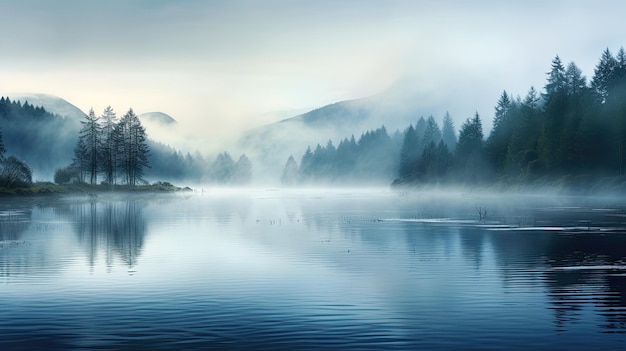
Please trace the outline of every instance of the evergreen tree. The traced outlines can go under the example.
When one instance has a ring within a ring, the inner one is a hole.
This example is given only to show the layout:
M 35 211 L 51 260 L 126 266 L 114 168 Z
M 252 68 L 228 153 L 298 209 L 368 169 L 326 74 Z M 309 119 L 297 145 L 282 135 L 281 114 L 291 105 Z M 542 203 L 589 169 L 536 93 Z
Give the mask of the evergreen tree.
M 78 137 L 83 140 L 85 156 L 83 156 L 87 164 L 87 172 L 89 176 L 90 184 L 97 184 L 97 176 L 100 169 L 99 161 L 100 159 L 101 135 L 101 128 L 99 124 L 99 117 L 97 117 L 92 109 L 90 109 L 89 114 L 85 117 L 85 121 L 81 121 L 83 126 Z
M 426 144 L 423 142 L 424 138 L 424 134 L 425 134 L 428 127 L 428 123 L 425 121 L 427 120 L 422 117 L 421 116 L 415 126 L 415 132 L 418 138 L 419 142 L 418 148 L 416 151 L 417 156 L 416 157 L 416 163 L 419 158 Z
M 454 152 L 456 148 L 457 138 L 453 120 L 447 111 L 443 119 L 442 136 L 442 140 L 450 152 Z
M 350 139 L 346 138 L 340 142 L 336 150 L 336 154 L 335 159 L 336 165 L 335 169 L 337 173 L 345 178 L 353 175 L 353 173 L 357 156 L 358 148 L 354 135 L 352 135 Z
M 541 119 L 540 100 L 534 87 L 531 87 L 523 101 L 519 103 L 519 108 L 515 108 L 514 111 L 518 116 L 517 118 L 512 118 L 514 130 L 508 147 L 506 161 L 506 170 L 509 175 L 514 176 L 522 176 L 527 175 L 530 171 L 537 170 L 540 166 L 537 149 L 542 127 Z
M 418 179 L 424 182 L 437 182 L 437 183 L 445 181 L 448 173 L 453 161 L 453 156 L 443 141 L 442 139 L 437 145 L 432 141 L 423 151 L 417 166 L 417 179 Z
M 483 143 L 483 138 L 482 123 L 479 114 L 475 113 L 474 117 L 466 120 L 461 128 L 459 135 L 458 148 L 457 156 L 468 156 L 472 154 L 480 153 L 482 151 Z
M 484 156 L 482 123 L 478 114 L 475 112 L 475 116 L 466 120 L 460 130 L 456 153 L 456 164 L 460 171 L 459 175 L 461 179 L 473 183 L 484 181 L 484 177 L 488 174 Z
M 234 161 L 228 152 L 221 152 L 217 157 L 212 166 L 213 170 L 213 177 L 218 183 L 225 184 L 230 182 L 232 177 L 235 170 L 235 163 Z
M 437 123 L 431 114 L 426 121 L 426 129 L 420 139 L 421 145 L 423 149 L 431 143 L 438 144 L 441 139 L 442 134 L 440 129 Z
M 419 157 L 418 153 L 419 145 L 419 139 L 414 128 L 411 124 L 407 130 L 406 130 L 400 154 L 400 158 L 398 174 L 400 178 L 404 178 L 408 177 L 416 170 L 417 162 Z
M 248 157 L 243 153 L 235 164 L 231 182 L 231 183 L 241 185 L 250 183 L 252 179 L 252 164 Z
M 453 164 L 454 158 L 453 154 L 446 144 L 441 140 L 437 146 L 436 157 L 437 162 L 436 165 L 436 173 L 439 179 L 444 179 L 448 173 Z
M 339 147 L 335 147 L 330 139 L 325 146 L 317 144 L 313 152 L 309 146 L 302 158 L 300 169 L 300 180 L 305 181 L 309 180 L 337 182 L 347 179 L 354 180 L 391 180 L 397 173 L 399 165 L 395 156 L 400 150 L 399 132 L 393 137 L 397 139 L 392 140 L 385 127 L 364 132 L 357 143 L 353 135 L 350 140 L 346 138 L 340 142 Z
M 526 108 L 530 110 L 538 110 L 540 106 L 540 99 L 536 90 L 533 85 L 531 86 L 523 102 L 523 103 L 525 107 Z
M 88 148 L 85 142 L 85 138 L 79 137 L 74 150 L 74 155 L 73 159 L 72 166 L 76 171 L 77 177 L 77 181 L 80 183 L 84 183 L 89 170 L 89 165 L 87 156 L 88 152 Z
M 623 87 L 624 81 L 626 78 L 626 52 L 622 46 L 618 52 L 616 56 L 616 62 L 614 70 L 614 77 L 617 86 Z M 624 93 L 622 90 L 620 93 Z
M 553 59 L 550 72 L 548 72 L 548 78 L 547 83 L 545 87 L 545 91 L 546 101 L 548 101 L 555 96 L 563 93 L 566 89 L 566 85 L 567 83 L 565 75 L 565 68 L 562 63 L 560 58 L 558 55 Z
M 104 110 L 100 118 L 102 122 L 102 148 L 101 157 L 102 169 L 104 176 L 104 181 L 109 184 L 114 184 L 116 183 L 117 153 L 118 140 L 116 140 L 115 128 L 117 121 L 116 113 L 113 110 L 111 106 L 107 106 Z
M 422 117 L 420 117 L 417 122 L 414 129 L 418 137 L 418 138 L 422 138 L 428 126 L 426 120 Z
M 337 178 L 339 176 L 337 171 L 338 167 L 336 159 L 337 150 L 332 142 L 332 140 L 328 140 L 326 147 L 324 149 L 324 168 L 322 172 L 326 178 L 331 179 Z
M 137 116 L 131 108 L 122 118 L 118 124 L 116 133 L 121 143 L 121 148 L 122 152 L 120 156 L 121 163 L 126 184 L 133 186 L 143 182 L 144 168 L 149 167 L 148 156 L 149 152 L 149 148 L 147 144 L 147 137 L 145 130 Z
M 284 185 L 292 185 L 298 183 L 298 166 L 296 162 L 294 156 L 290 155 L 285 165 L 281 178 L 281 183 Z
M 371 131 L 368 138 L 359 143 L 359 154 L 355 171 L 362 180 L 391 180 L 396 176 L 399 168 L 399 164 L 397 156 L 399 149 L 394 148 L 395 144 L 392 141 L 385 126 L 382 126 L 375 130 Z
M 565 122 L 562 128 L 559 144 L 557 151 L 562 161 L 561 163 L 567 172 L 578 172 L 582 170 L 581 165 L 583 151 L 586 147 L 583 143 L 582 133 L 587 132 L 580 129 L 582 121 L 591 113 L 594 107 L 594 101 L 586 82 L 586 78 L 575 64 L 572 62 L 568 64 L 565 75 L 567 83 L 567 89 L 568 99 L 565 118 Z
M 487 155 L 494 166 L 499 170 L 503 169 L 506 161 L 506 157 L 509 145 L 510 144 L 514 129 L 513 121 L 511 117 L 512 102 L 506 91 L 503 91 L 495 107 L 495 111 L 492 130 L 486 142 L 485 146 Z
M 2 133 L 2 129 L 0 126 L 0 161 L 1 163 L 4 159 L 6 151 L 4 144 Z
M 574 62 L 570 62 L 567 67 L 565 72 L 566 86 L 567 95 L 576 97 L 586 92 L 587 89 L 586 78 L 582 73 L 582 72 Z
M 313 167 L 313 154 L 310 147 L 307 147 L 307 148 L 301 159 L 300 166 L 300 178 L 303 180 L 308 180 L 312 177 Z
M 322 171 L 325 167 L 325 153 L 321 145 L 318 143 L 316 146 L 312 156 L 311 163 L 311 171 L 312 171 L 311 175 L 315 178 L 320 178 Z
M 608 48 L 603 51 L 603 52 L 599 62 L 596 66 L 594 72 L 594 76 L 591 83 L 591 87 L 600 103 L 605 103 L 609 93 L 609 88 L 613 83 L 617 62 L 610 52 Z
M 545 89 L 546 92 L 544 96 L 545 103 L 544 110 L 544 119 L 541 138 L 539 144 L 539 152 L 540 158 L 548 170 L 553 171 L 561 171 L 564 161 L 562 153 L 560 149 L 560 141 L 562 137 L 563 127 L 566 123 L 566 118 L 568 107 L 567 84 L 565 73 L 565 69 L 562 64 L 560 59 L 557 55 L 552 62 L 552 66 L 551 70 L 548 74 L 548 80 Z

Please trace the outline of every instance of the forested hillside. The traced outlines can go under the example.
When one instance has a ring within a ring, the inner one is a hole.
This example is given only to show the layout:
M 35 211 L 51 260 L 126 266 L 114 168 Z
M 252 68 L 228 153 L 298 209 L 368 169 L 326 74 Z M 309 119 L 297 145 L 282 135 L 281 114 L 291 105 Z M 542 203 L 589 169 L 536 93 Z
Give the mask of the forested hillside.
M 243 154 L 236 161 L 225 151 L 212 157 L 202 155 L 198 152 L 184 154 L 179 150 L 149 138 L 139 118 L 131 110 L 120 119 L 109 105 L 99 116 L 93 111 L 79 119 L 50 114 L 42 106 L 34 106 L 28 102 L 13 101 L 8 97 L 0 97 L 0 129 L 2 145 L 8 156 L 3 159 L 4 170 L 16 170 L 23 166 L 28 167 L 28 178 L 36 180 L 53 180 L 62 183 L 82 183 L 137 184 L 147 180 L 184 181 L 224 184 L 248 184 L 252 177 L 252 162 Z M 129 137 L 140 137 L 141 142 L 132 142 Z
M 619 183 L 624 174 L 624 140 L 626 136 L 626 54 L 622 47 L 615 56 L 607 49 L 603 52 L 589 81 L 573 61 L 565 65 L 557 55 L 551 62 L 544 87 L 540 93 L 532 86 L 524 97 L 514 97 L 504 90 L 495 106 L 492 129 L 488 137 L 484 135 L 481 117 L 477 111 L 461 125 L 457 139 L 451 116 L 445 114 L 442 129 L 433 117 L 420 118 L 404 130 L 399 136 L 375 138 L 367 159 L 371 167 L 364 169 L 356 166 L 362 164 L 363 155 L 350 150 L 358 150 L 362 143 L 344 139 L 336 149 L 330 141 L 325 148 L 319 145 L 312 151 L 309 147 L 298 165 L 293 156 L 287 161 L 283 175 L 283 182 L 288 184 L 321 180 L 325 181 L 358 177 L 371 179 L 372 169 L 378 175 L 383 175 L 395 165 L 394 173 L 387 178 L 397 184 L 491 184 L 498 182 L 505 184 L 560 181 L 572 186 L 602 179 Z M 401 142 L 389 142 L 400 138 Z
M 457 131 L 449 113 L 438 119 L 433 116 L 415 118 L 416 122 L 399 131 L 389 132 L 384 126 L 365 132 L 357 139 L 352 135 L 339 139 L 329 134 L 327 141 L 304 150 L 289 149 L 280 143 L 281 153 L 304 154 L 299 160 L 291 156 L 284 165 L 281 181 L 289 185 L 320 183 L 348 184 L 352 183 L 389 184 L 514 184 L 558 181 L 568 185 L 587 184 L 591 181 L 621 182 L 624 175 L 624 140 L 626 136 L 626 52 L 621 48 L 615 56 L 607 49 L 601 54 L 591 79 L 587 79 L 574 62 L 565 64 L 557 55 L 548 67 L 546 81 L 540 91 L 531 86 L 524 97 L 514 96 L 504 90 L 495 104 L 492 130 L 485 136 L 480 113 L 470 111 L 466 120 Z M 186 180 L 199 183 L 246 184 L 252 179 L 252 161 L 244 154 L 236 160 L 226 151 L 214 156 L 186 153 L 148 138 L 139 119 L 132 113 L 134 129 L 143 131 L 141 149 L 125 150 L 123 146 L 110 144 L 112 133 L 117 133 L 127 115 L 118 121 L 111 108 L 98 117 L 93 112 L 82 121 L 50 114 L 43 108 L 2 97 L 0 101 L 0 121 L 6 149 L 32 167 L 35 175 L 43 175 L 56 169 L 75 172 L 66 181 L 115 183 L 119 180 L 130 185 L 145 179 L 173 181 Z M 133 171 L 130 164 L 112 166 L 113 159 L 125 153 L 127 161 L 131 155 L 142 166 Z M 332 124 L 320 111 L 311 114 L 319 123 Z M 116 173 L 125 167 L 122 181 Z M 293 129 L 291 138 L 298 138 L 299 134 Z M 397 122 L 392 114 L 384 118 Z
M 27 102 L 13 101 L 8 97 L 0 97 L 0 124 L 3 134 L 5 146 L 10 153 L 17 156 L 33 167 L 36 177 L 43 177 L 50 176 L 56 167 L 71 157 L 76 139 L 75 135 L 80 127 L 79 121 L 49 113 L 44 108 L 34 106 Z

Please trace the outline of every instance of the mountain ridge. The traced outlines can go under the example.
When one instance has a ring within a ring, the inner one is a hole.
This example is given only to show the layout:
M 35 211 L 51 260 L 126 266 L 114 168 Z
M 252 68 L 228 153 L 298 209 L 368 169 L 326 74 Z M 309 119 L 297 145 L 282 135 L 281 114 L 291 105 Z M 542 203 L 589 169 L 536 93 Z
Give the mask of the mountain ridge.
M 64 118 L 70 118 L 74 120 L 82 120 L 86 114 L 79 108 L 63 98 L 55 95 L 39 93 L 6 93 L 1 95 L 13 101 L 20 101 L 22 104 L 26 102 L 32 105 L 43 107 L 46 111 Z
M 152 112 L 147 112 L 139 114 L 138 117 L 142 120 L 146 121 L 150 123 L 157 123 L 163 125 L 167 125 L 178 124 L 178 122 L 170 115 L 163 112 L 157 111 L 150 111 Z

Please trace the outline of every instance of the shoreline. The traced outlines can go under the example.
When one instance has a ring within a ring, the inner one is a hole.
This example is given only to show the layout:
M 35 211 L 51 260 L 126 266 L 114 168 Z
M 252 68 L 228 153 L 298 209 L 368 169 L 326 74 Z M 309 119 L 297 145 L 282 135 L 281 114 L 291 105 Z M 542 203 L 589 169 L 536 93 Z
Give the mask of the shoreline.
M 131 186 L 125 185 L 114 185 L 102 184 L 98 185 L 82 184 L 58 184 L 50 182 L 39 182 L 26 187 L 4 188 L 0 186 L 0 198 L 5 197 L 23 197 L 53 195 L 89 195 L 121 193 L 167 193 L 190 192 L 194 190 L 189 187 L 179 187 L 167 182 L 157 182 L 152 184 Z

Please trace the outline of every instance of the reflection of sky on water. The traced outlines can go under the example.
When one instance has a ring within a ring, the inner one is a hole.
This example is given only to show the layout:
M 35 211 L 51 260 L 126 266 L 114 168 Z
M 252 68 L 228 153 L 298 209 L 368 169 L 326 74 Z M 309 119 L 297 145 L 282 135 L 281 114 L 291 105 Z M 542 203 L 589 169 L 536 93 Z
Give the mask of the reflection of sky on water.
M 90 298 L 118 299 L 162 306 L 167 302 L 183 310 L 211 301 L 220 304 L 218 311 L 239 316 L 250 307 L 287 320 L 309 320 L 345 328 L 349 320 L 367 321 L 405 341 L 434 333 L 467 333 L 478 338 L 496 337 L 522 327 L 539 345 L 555 331 L 565 332 L 574 341 L 601 331 L 624 333 L 626 329 L 626 274 L 617 268 L 626 265 L 622 248 L 626 246 L 626 237 L 612 211 L 578 211 L 574 219 L 568 209 L 556 210 L 552 202 L 519 206 L 491 206 L 485 198 L 477 199 L 490 210 L 487 224 L 476 219 L 476 197 L 464 197 L 447 207 L 445 199 L 408 199 L 389 192 L 353 193 L 307 193 L 263 191 L 249 193 L 241 192 L 225 194 L 120 198 L 59 202 L 31 205 L 29 224 L 12 234 L 25 245 L 0 251 L 2 277 L 8 298 L 37 299 L 50 293 L 49 298 L 86 301 Z M 541 222 L 559 226 L 581 218 L 615 230 L 609 234 L 593 231 L 568 231 L 514 230 L 515 216 L 524 216 L 527 223 Z

